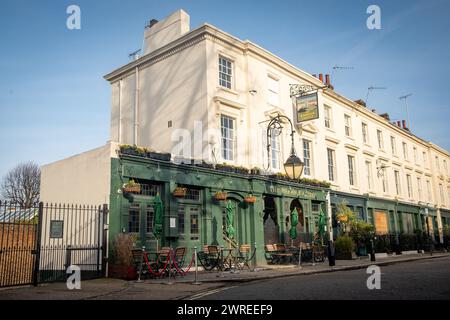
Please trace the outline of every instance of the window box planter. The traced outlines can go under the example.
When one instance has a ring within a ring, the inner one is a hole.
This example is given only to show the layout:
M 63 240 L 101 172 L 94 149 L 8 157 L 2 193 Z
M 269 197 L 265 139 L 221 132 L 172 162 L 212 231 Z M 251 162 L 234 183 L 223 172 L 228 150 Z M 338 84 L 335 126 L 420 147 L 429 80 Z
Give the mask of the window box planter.
M 234 170 L 235 173 L 248 175 L 249 171 L 247 168 L 241 167 L 235 167 Z
M 122 154 L 135 156 L 139 156 L 144 157 L 146 152 L 145 148 L 141 148 L 136 146 L 130 145 L 121 145 L 120 148 L 120 153 Z
M 218 201 L 223 201 L 227 199 L 227 193 L 225 192 L 216 192 L 214 196 L 214 199 Z
M 262 174 L 261 169 L 257 168 L 254 168 L 250 170 L 250 174 L 255 175 L 260 175 Z
M 216 167 L 217 170 L 227 172 L 234 172 L 234 168 L 230 166 L 226 165 L 217 164 Z
M 149 152 L 146 152 L 146 157 L 149 158 L 164 161 L 170 161 L 171 159 L 171 154 L 169 153 L 160 153 L 151 151 L 147 151 Z
M 213 169 L 214 169 L 214 165 L 209 163 L 203 162 L 201 163 L 197 163 L 196 166 L 204 168 Z
M 185 197 L 187 190 L 187 188 L 179 187 L 177 187 L 173 192 L 173 196 L 176 197 Z
M 255 203 L 256 201 L 256 197 L 254 196 L 248 196 L 244 198 L 244 201 L 247 203 Z

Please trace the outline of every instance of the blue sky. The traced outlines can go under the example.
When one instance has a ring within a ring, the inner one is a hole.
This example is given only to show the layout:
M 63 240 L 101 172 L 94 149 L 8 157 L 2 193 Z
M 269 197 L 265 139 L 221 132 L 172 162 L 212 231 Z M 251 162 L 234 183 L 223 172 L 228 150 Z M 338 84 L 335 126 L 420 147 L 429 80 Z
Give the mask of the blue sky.
M 44 164 L 100 146 L 109 139 L 110 89 L 103 76 L 114 69 L 128 62 L 128 53 L 141 47 L 144 25 L 152 18 L 161 19 L 181 7 L 191 15 L 191 29 L 208 22 L 244 40 L 249 39 L 296 66 L 310 73 L 331 73 L 333 65 L 350 66 L 354 69 L 335 72 L 332 79 L 336 91 L 351 99 L 364 99 L 370 86 L 382 86 L 388 89 L 371 92 L 368 105 L 380 112 L 389 112 L 392 120 L 406 119 L 404 104 L 397 98 L 408 93 L 414 93 L 409 101 L 412 126 L 415 134 L 450 150 L 449 128 L 450 102 L 449 78 L 450 72 L 450 1 L 281 1 L 193 1 L 107 0 L 71 1 L 62 0 L 44 1 L 2 0 L 0 14 L 0 151 L 0 177 L 19 162 L 31 160 Z M 81 7 L 81 30 L 67 30 L 66 25 L 66 8 L 73 3 Z M 368 30 L 366 26 L 367 8 L 371 3 L 381 7 L 382 30 Z

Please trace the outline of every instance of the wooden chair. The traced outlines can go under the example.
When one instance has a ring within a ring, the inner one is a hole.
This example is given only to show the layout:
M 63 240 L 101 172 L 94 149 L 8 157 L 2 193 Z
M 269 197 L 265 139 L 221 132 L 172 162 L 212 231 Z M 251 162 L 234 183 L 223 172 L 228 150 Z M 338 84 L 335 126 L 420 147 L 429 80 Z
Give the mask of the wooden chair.
M 211 271 L 219 265 L 220 255 L 219 247 L 214 245 L 203 245 L 203 250 L 197 253 L 197 257 L 200 263 L 206 271 Z
M 266 260 L 267 260 L 269 264 L 274 264 L 276 263 L 278 259 L 273 255 L 277 252 L 273 244 L 269 244 L 265 245 L 265 254 Z
M 250 269 L 250 267 L 249 263 L 252 257 L 251 256 L 251 248 L 249 244 L 242 244 L 241 246 L 240 244 L 238 255 L 236 258 L 237 263 L 239 268 L 242 270 L 246 267 L 249 269 Z
M 278 261 L 279 263 L 284 262 L 292 262 L 293 254 L 287 250 L 286 245 L 284 244 L 275 244 L 274 247 L 276 252 L 271 255 L 278 259 Z
M 177 247 L 175 250 L 174 254 L 174 258 L 176 261 L 180 269 L 181 268 L 182 268 L 184 264 L 185 260 L 186 251 L 186 247 Z

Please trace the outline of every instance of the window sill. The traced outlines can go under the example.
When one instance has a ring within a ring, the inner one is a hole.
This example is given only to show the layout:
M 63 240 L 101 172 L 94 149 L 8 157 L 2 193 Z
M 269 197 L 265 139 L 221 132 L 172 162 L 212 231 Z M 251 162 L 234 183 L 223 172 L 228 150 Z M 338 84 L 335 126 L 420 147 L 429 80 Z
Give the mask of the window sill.
M 217 89 L 220 91 L 222 91 L 233 94 L 233 95 L 238 96 L 239 94 L 238 92 L 232 89 L 229 89 L 225 87 L 219 85 L 218 87 L 217 85 Z

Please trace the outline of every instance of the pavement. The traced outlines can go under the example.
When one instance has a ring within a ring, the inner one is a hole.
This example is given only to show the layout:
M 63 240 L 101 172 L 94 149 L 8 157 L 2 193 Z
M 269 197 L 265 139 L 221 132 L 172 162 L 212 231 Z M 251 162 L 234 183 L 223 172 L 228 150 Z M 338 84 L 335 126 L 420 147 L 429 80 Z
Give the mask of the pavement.
M 352 260 L 336 260 L 336 266 L 330 267 L 328 263 L 304 264 L 300 268 L 292 265 L 270 265 L 258 268 L 254 271 L 241 271 L 236 273 L 228 271 L 220 273 L 215 271 L 211 272 L 202 271 L 198 273 L 198 279 L 202 285 L 192 285 L 195 278 L 194 272 L 189 272 L 186 276 L 173 278 L 170 285 L 168 279 L 148 279 L 141 282 L 112 279 L 107 278 L 82 281 L 80 290 L 68 290 L 65 283 L 40 284 L 37 288 L 32 286 L 0 289 L 0 300 L 96 300 L 135 300 L 139 299 L 152 300 L 173 300 L 184 299 L 213 290 L 218 290 L 227 286 L 248 282 L 305 275 L 310 275 L 351 270 L 363 269 L 375 264 L 380 266 L 424 260 L 450 258 L 450 253 L 416 254 L 393 256 L 378 258 L 376 262 L 372 262 L 368 258 Z

